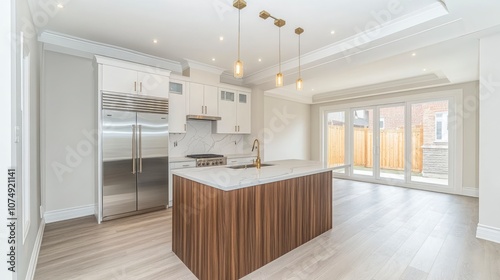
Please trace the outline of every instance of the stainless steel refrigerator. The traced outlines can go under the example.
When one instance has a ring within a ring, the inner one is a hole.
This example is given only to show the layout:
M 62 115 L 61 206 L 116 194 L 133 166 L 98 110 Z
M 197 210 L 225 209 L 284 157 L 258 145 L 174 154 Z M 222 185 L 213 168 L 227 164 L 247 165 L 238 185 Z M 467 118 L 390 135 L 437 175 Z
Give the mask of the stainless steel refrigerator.
M 132 97 L 128 100 L 123 100 L 123 96 L 114 96 L 105 95 L 103 99 L 102 124 L 102 219 L 107 220 L 137 214 L 166 207 L 168 203 L 168 114 L 158 112 L 168 112 L 168 102 L 160 103 L 161 100 Z

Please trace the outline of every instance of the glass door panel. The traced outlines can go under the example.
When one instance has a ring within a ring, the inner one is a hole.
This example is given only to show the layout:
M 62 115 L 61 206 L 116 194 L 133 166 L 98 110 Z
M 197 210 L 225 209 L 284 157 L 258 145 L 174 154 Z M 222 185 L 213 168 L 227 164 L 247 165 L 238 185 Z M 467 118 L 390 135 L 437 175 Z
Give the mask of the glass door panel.
M 353 174 L 358 175 L 373 176 L 373 109 L 354 109 L 352 115 L 353 143 L 352 141 L 353 149 Z
M 405 164 L 405 105 L 397 105 L 399 106 L 383 107 L 379 108 L 379 135 L 380 173 L 380 178 L 404 180 L 405 176 L 404 172 Z
M 448 145 L 448 100 L 435 101 L 413 104 L 411 106 L 412 148 L 412 170 L 411 181 L 416 182 L 443 185 L 448 185 L 448 170 L 449 166 Z
M 346 164 L 346 144 L 346 115 L 344 111 L 337 112 L 331 112 L 327 113 L 327 162 L 329 167 L 342 166 Z M 346 173 L 346 167 L 342 168 L 334 169 L 333 173 Z

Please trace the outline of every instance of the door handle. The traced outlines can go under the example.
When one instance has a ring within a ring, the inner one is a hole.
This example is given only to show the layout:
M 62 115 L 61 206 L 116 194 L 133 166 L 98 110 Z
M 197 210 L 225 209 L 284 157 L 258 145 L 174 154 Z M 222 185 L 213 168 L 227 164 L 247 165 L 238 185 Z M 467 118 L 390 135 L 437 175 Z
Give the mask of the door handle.
M 208 114 L 207 110 L 207 106 L 205 106 L 205 114 Z
M 184 130 L 186 133 L 187 128 L 187 124 L 184 124 Z
M 204 106 L 202 104 L 201 108 L 202 106 L 202 114 L 204 114 Z
M 136 174 L 136 126 L 134 125 L 132 125 L 132 174 Z
M 140 91 L 142 94 L 142 82 L 140 82 Z
M 135 80 L 134 85 L 134 92 L 137 92 L 137 83 Z
M 142 173 L 142 165 L 143 160 L 142 155 L 142 125 L 138 125 L 139 131 L 139 173 Z

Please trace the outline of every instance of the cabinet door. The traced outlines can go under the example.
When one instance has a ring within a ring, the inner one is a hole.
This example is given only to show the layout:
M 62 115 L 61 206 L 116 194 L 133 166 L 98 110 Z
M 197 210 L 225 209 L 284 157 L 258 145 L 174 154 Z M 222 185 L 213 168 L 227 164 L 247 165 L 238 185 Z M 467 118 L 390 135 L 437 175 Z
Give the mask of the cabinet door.
M 168 98 L 169 86 L 169 77 L 164 76 L 155 74 L 142 72 L 138 72 L 138 88 L 137 90 L 139 94 L 149 96 L 165 98 Z
M 214 86 L 210 86 L 206 85 L 204 87 L 204 98 L 205 114 L 211 116 L 218 116 L 218 111 L 219 113 L 218 106 L 218 88 Z
M 169 88 L 169 133 L 186 133 L 186 105 L 185 83 L 181 81 L 177 81 L 171 80 Z
M 251 97 L 250 93 L 238 93 L 237 104 L 236 102 L 237 107 L 236 112 L 237 110 L 237 119 L 238 133 L 246 134 L 250 134 L 251 132 Z
M 237 133 L 236 116 L 236 102 L 237 94 L 233 91 L 221 89 L 219 91 L 218 106 L 219 110 L 218 114 L 221 118 L 221 120 L 217 121 L 216 128 L 217 133 Z
M 103 65 L 102 70 L 103 68 L 102 87 L 102 91 L 107 91 L 121 93 L 136 94 L 139 86 L 137 82 L 137 71 L 107 65 Z
M 204 85 L 195 83 L 190 83 L 189 88 L 189 114 L 192 115 L 200 115 L 204 114 Z

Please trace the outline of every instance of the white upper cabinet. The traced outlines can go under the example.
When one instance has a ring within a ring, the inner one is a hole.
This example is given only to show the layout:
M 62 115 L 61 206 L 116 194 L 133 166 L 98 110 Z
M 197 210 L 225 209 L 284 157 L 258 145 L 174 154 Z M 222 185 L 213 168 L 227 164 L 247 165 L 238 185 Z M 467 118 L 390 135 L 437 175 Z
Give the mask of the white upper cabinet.
M 247 134 L 251 134 L 251 97 L 250 93 L 238 92 L 238 98 L 236 103 L 237 111 L 236 117 L 238 129 L 238 133 Z
M 96 56 L 97 63 L 102 65 L 101 87 L 100 90 L 118 93 L 131 94 L 135 94 L 155 97 L 168 98 L 169 84 L 169 79 L 170 71 L 138 64 L 128 62 L 119 60 Z
M 138 78 L 137 77 L 138 83 L 138 89 L 137 93 L 141 95 L 152 96 L 157 97 L 161 97 L 165 98 L 168 97 L 169 87 L 169 78 L 161 75 L 151 73 L 141 72 L 137 72 Z
M 217 121 L 216 128 L 216 133 L 233 134 L 251 134 L 251 106 L 250 93 L 240 92 L 232 90 L 220 89 L 218 98 L 219 106 L 219 113 L 221 120 Z
M 102 91 L 107 91 L 121 93 L 135 94 L 137 91 L 137 71 L 123 68 L 106 65 L 103 65 Z
M 213 86 L 200 84 L 196 83 L 189 83 L 189 115 L 196 115 L 219 116 L 218 113 L 217 87 Z
M 187 93 L 186 84 L 184 81 L 170 80 L 169 87 L 169 133 L 186 133 L 187 128 L 186 115 L 186 91 Z

